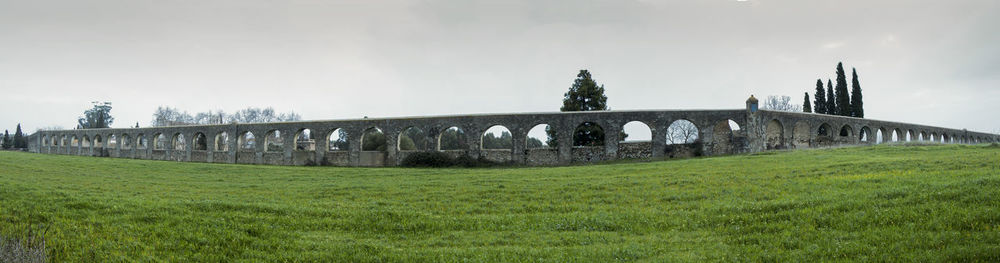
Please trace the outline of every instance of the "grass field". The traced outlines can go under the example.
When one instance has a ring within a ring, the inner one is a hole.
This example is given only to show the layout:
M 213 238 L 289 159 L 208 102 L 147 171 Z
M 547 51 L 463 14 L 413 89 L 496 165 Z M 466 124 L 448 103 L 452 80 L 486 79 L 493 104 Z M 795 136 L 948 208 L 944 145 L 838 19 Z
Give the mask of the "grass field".
M 881 146 L 799 151 L 673 161 L 548 168 L 483 169 L 442 169 L 291 167 L 186 163 L 0 152 L 0 235 L 15 236 L 29 227 L 50 229 L 46 235 L 49 258 L 55 261 L 295 261 L 364 262 L 426 261 L 514 262 L 715 261 L 1000 261 L 1000 146 Z

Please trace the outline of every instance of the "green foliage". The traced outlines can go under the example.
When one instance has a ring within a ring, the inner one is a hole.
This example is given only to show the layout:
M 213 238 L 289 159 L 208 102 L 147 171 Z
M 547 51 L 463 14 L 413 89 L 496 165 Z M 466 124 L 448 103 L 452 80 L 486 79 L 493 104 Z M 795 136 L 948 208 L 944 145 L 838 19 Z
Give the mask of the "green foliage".
M 13 141 L 13 137 L 12 139 L 9 133 L 9 130 L 5 130 L 2 140 L 0 143 L 1 144 L 3 149 L 8 149 L 12 148 L 14 144 Z
M 386 139 L 384 133 L 380 130 L 372 128 L 365 131 L 363 135 L 362 142 L 362 151 L 386 151 L 387 149 Z
M 905 262 L 1000 262 L 1000 163 L 1000 148 L 985 146 L 889 146 L 881 145 L 665 161 L 549 168 L 445 169 L 303 167 L 189 163 L 0 152 L 0 236 L 16 236 L 25 224 L 45 224 L 49 262 L 138 262 L 161 261 L 192 262 L 655 262 L 691 261 L 812 262 L 900 261 Z
M 456 127 L 452 127 L 447 129 L 441 133 L 440 138 L 440 150 L 465 150 L 469 149 L 469 147 L 466 139 L 466 135 L 462 129 Z
M 823 87 L 823 83 L 821 79 L 817 79 L 815 95 L 815 113 L 823 114 L 827 114 L 827 105 L 825 92 Z
M 826 114 L 833 115 L 838 115 L 838 109 L 837 102 L 834 91 L 832 81 L 828 79 L 827 86 Z
M 862 91 L 860 86 L 858 77 L 856 69 L 852 68 L 852 89 L 850 103 L 852 115 L 851 116 L 860 118 L 864 118 Z
M 343 129 L 338 129 L 337 131 L 338 135 L 337 139 L 331 142 L 328 142 L 331 144 L 331 148 L 333 149 L 340 150 L 348 150 L 349 148 L 348 136 L 347 132 Z
M 512 149 L 513 144 L 512 141 L 512 135 L 507 131 L 502 131 L 500 136 L 498 137 L 491 133 L 484 134 L 482 143 L 484 149 Z
M 399 149 L 407 151 L 418 150 L 429 150 L 432 141 L 430 137 L 422 130 L 418 128 L 409 128 L 404 130 L 401 136 L 400 135 Z
M 12 146 L 15 148 L 19 148 L 21 149 L 28 148 L 28 144 L 26 136 L 23 134 L 20 123 L 16 126 L 16 131 L 12 139 Z
M 79 117 L 78 120 L 79 127 L 83 129 L 102 128 L 109 128 L 112 123 L 113 125 L 114 119 L 109 112 L 112 110 L 111 102 L 96 102 L 92 102 L 93 108 L 86 110 L 83 117 Z
M 574 137 L 573 146 L 603 146 L 605 142 L 604 132 L 601 126 L 591 122 L 586 122 L 579 125 L 574 132 Z
M 804 96 L 803 108 L 803 112 L 810 113 L 812 112 L 811 102 L 810 101 L 808 92 L 806 92 Z
M 402 160 L 401 165 L 405 167 L 465 167 L 469 168 L 474 167 L 488 167 L 501 165 L 498 163 L 481 158 L 472 158 L 465 155 L 454 158 L 446 153 L 438 151 L 426 151 L 424 152 L 418 152 L 410 153 Z
M 837 115 L 846 116 L 852 116 L 851 103 L 847 87 L 846 73 L 844 71 L 842 63 L 838 63 L 836 70 L 836 99 Z
M 527 148 L 538 148 L 549 147 L 551 146 L 546 146 L 546 144 L 539 139 L 534 137 L 531 137 L 527 138 Z

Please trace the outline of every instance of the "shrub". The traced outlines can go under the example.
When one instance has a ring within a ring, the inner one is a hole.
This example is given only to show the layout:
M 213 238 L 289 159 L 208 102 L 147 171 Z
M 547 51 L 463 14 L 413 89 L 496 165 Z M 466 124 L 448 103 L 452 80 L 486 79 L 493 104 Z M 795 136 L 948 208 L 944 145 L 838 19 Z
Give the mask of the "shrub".
M 401 165 L 405 167 L 446 167 L 453 166 L 456 164 L 454 159 L 442 152 L 430 151 L 425 152 L 419 152 L 411 153 L 402 160 Z

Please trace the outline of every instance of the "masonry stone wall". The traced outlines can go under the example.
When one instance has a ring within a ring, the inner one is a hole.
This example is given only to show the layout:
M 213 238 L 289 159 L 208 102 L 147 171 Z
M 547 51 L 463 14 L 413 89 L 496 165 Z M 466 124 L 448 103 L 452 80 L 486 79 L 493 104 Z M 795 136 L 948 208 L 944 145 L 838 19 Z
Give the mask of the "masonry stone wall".
M 720 110 L 657 110 L 492 114 L 268 123 L 178 126 L 141 128 L 40 131 L 29 136 L 29 150 L 38 153 L 160 160 L 221 163 L 287 165 L 377 166 L 396 166 L 411 152 L 399 150 L 400 133 L 413 126 L 427 133 L 430 149 L 437 149 L 440 133 L 451 127 L 462 129 L 466 135 L 463 149 L 441 151 L 453 157 L 463 156 L 524 165 L 563 165 L 629 158 L 683 157 L 701 155 L 722 155 L 771 150 L 876 144 L 880 132 L 884 142 L 892 141 L 894 132 L 898 141 L 905 141 L 908 135 L 912 141 L 932 141 L 942 143 L 980 143 L 1000 141 L 999 135 L 913 124 L 807 113 L 754 110 L 748 109 Z M 600 126 L 605 132 L 604 146 L 572 147 L 573 131 L 586 121 Z M 671 145 L 666 142 L 668 126 L 680 120 L 690 121 L 698 130 L 696 143 Z M 504 126 L 511 132 L 513 145 L 511 149 L 481 149 L 482 138 L 487 129 L 496 125 Z M 528 131 L 540 124 L 547 124 L 555 131 L 559 146 L 550 148 L 528 148 Z M 625 124 L 632 121 L 641 122 L 649 128 L 652 139 L 646 142 L 621 142 L 619 137 Z M 385 151 L 361 151 L 364 131 L 376 129 L 384 133 L 388 147 Z M 339 129 L 346 132 L 347 148 L 331 150 L 330 135 Z M 303 141 L 296 140 L 308 128 L 311 140 Z M 731 130 L 729 123 L 735 123 L 740 129 Z M 281 137 L 271 137 L 276 131 Z

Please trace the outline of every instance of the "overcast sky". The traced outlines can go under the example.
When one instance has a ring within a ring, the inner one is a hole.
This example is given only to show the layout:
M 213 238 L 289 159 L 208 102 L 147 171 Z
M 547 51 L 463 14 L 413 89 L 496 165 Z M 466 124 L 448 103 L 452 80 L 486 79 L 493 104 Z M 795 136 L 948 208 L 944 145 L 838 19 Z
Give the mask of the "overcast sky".
M 249 106 L 272 106 L 280 112 L 295 111 L 308 120 L 446 114 L 558 111 L 563 96 L 579 69 L 589 69 L 606 90 L 611 109 L 742 109 L 747 96 L 790 95 L 799 104 L 805 91 L 812 93 L 817 78 L 833 78 L 837 61 L 858 69 L 864 94 L 866 117 L 991 132 L 1000 131 L 1000 1 L 992 0 L 849 0 L 645 0 L 373 1 L 231 0 L 219 1 L 108 0 L 0 0 L 0 127 L 12 130 L 19 121 L 29 133 L 47 126 L 75 127 L 76 118 L 96 100 L 113 102 L 114 127 L 147 126 L 156 107 L 164 104 L 193 112 L 221 109 L 230 112 Z

